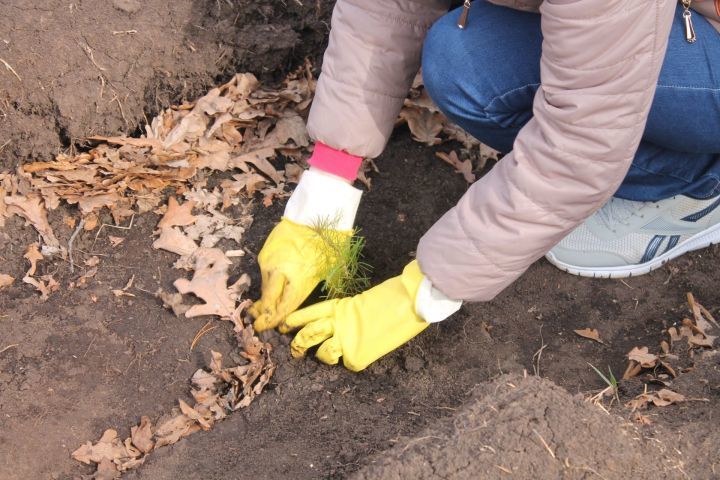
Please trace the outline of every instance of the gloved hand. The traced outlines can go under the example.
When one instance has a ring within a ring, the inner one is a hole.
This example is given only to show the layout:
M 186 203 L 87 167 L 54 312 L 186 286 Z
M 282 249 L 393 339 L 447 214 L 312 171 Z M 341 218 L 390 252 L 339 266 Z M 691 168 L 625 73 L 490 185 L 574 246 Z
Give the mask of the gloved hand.
M 283 216 L 280 223 L 271 232 L 258 256 L 262 279 L 262 292 L 261 299 L 253 304 L 249 311 L 255 318 L 254 329 L 258 331 L 279 327 L 281 332 L 286 333 L 287 331 L 282 322 L 288 314 L 294 311 L 299 307 L 322 280 L 322 241 L 314 230 L 308 226 L 298 224 Z M 351 236 L 352 232 L 337 232 L 337 234 Z
M 288 331 L 283 325 L 286 316 L 297 309 L 322 280 L 323 258 L 322 240 L 312 227 L 330 219 L 338 230 L 337 235 L 351 236 L 361 191 L 334 176 L 318 170 L 311 169 L 305 172 L 287 204 L 283 218 L 270 234 L 258 256 L 262 279 L 261 298 L 250 308 L 249 313 L 255 318 L 254 327 L 257 332 L 279 326 L 282 332 Z
M 291 343 L 291 352 L 294 357 L 303 357 L 309 348 L 319 345 L 316 355 L 319 360 L 330 365 L 337 364 L 341 356 L 346 368 L 356 372 L 364 369 L 371 363 L 407 342 L 428 327 L 429 323 L 441 321 L 459 309 L 462 303 L 450 299 L 434 288 L 430 282 L 422 273 L 416 260 L 405 267 L 402 274 L 356 296 L 342 299 L 329 300 L 290 314 L 285 322 L 288 329 L 302 328 Z

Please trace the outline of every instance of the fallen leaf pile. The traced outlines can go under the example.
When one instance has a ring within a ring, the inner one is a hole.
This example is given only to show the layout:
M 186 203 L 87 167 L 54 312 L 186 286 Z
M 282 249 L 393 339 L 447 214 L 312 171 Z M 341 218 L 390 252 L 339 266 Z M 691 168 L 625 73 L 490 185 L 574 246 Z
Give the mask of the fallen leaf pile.
M 250 327 L 246 327 L 241 317 L 247 303 L 238 307 L 229 318 L 235 325 L 234 330 L 240 349 L 240 355 L 248 362 L 231 367 L 223 367 L 223 357 L 220 353 L 211 351 L 212 358 L 208 370 L 200 369 L 193 373 L 191 394 L 194 400 L 192 406 L 181 399 L 171 413 L 160 418 L 154 425 L 147 416 L 142 416 L 139 424 L 130 428 L 130 436 L 122 440 L 115 429 L 107 429 L 96 443 L 86 442 L 72 453 L 73 458 L 85 464 L 97 464 L 97 470 L 92 478 L 99 479 L 118 478 L 121 473 L 143 464 L 147 456 L 156 449 L 173 444 L 197 431 L 208 430 L 233 411 L 247 407 L 269 382 L 275 368 L 270 358 L 271 347 L 254 336 Z
M 473 172 L 483 170 L 488 160 L 497 160 L 499 153 L 491 148 L 483 144 L 456 125 L 450 122 L 433 102 L 424 86 L 421 71 L 415 77 L 409 96 L 405 101 L 398 119 L 398 124 L 407 124 L 413 139 L 426 145 L 433 146 L 451 140 L 459 142 L 462 146 L 460 156 L 454 151 L 447 153 L 438 152 L 437 156 L 460 172 L 468 183 L 472 183 L 477 179 Z
M 669 341 L 663 340 L 660 345 L 660 352 L 656 354 L 650 352 L 648 347 L 634 347 L 627 355 L 629 363 L 623 376 L 623 381 L 637 376 L 643 372 L 648 372 L 653 382 L 666 386 L 670 386 L 670 381 L 678 376 L 678 372 L 685 373 L 692 370 L 692 365 L 681 368 L 676 367 L 682 355 L 692 361 L 697 353 L 713 348 L 718 335 L 712 335 L 708 332 L 717 332 L 720 326 L 709 311 L 696 301 L 692 293 L 688 293 L 687 298 L 689 307 L 695 320 L 683 319 L 679 327 L 675 326 L 668 328 L 667 332 Z M 703 399 L 687 399 L 682 395 L 665 388 L 658 391 L 647 391 L 646 385 L 646 391 L 628 402 L 627 406 L 634 410 L 644 408 L 651 404 L 657 407 L 661 407 L 689 400 L 705 400 Z
M 89 441 L 72 453 L 73 458 L 87 464 L 97 464 L 96 478 L 116 478 L 123 472 L 141 465 L 149 453 L 154 449 L 173 444 L 198 430 L 208 430 L 229 413 L 248 406 L 269 382 L 275 368 L 270 358 L 271 347 L 258 339 L 241 318 L 250 301 L 242 301 L 242 295 L 250 285 L 249 275 L 243 274 L 233 283 L 229 285 L 231 257 L 241 256 L 244 252 L 238 249 L 225 251 L 216 245 L 226 239 L 233 248 L 239 247 L 242 235 L 253 219 L 247 212 L 236 219 L 220 213 L 224 205 L 235 205 L 234 199 L 227 199 L 218 190 L 208 191 L 204 181 L 198 180 L 183 194 L 185 201 L 181 203 L 173 196 L 155 212 L 163 213 L 155 232 L 157 236 L 153 246 L 179 255 L 174 267 L 191 271 L 192 278 L 178 278 L 174 283 L 178 293 L 157 292 L 164 304 L 177 315 L 189 318 L 209 315 L 233 322 L 240 355 L 246 360 L 245 364 L 223 369 L 221 354 L 213 351 L 209 370 L 197 370 L 191 380 L 194 405 L 179 399 L 177 408 L 154 427 L 148 417 L 142 417 L 140 424 L 131 428 L 131 436 L 122 441 L 115 430 L 109 428 L 95 445 Z M 134 275 L 122 289 L 111 290 L 116 297 L 133 296 L 128 290 L 133 286 Z M 185 304 L 183 295 L 190 294 L 204 303 L 191 305 Z M 204 327 L 193 342 L 192 349 L 200 336 L 208 331 Z
M 662 407 L 683 402 L 686 400 L 685 396 L 667 389 L 662 389 L 658 391 L 646 392 L 636 397 L 628 402 L 626 405 L 634 411 L 638 409 L 646 408 L 650 403 L 658 407 Z
M 184 193 L 186 200 L 182 204 L 174 197 L 169 197 L 167 205 L 160 208 L 164 213 L 157 226 L 154 247 L 172 252 L 180 256 L 174 266 L 192 272 L 192 278 L 179 278 L 174 283 L 178 293 L 157 292 L 163 303 L 177 315 L 190 318 L 209 315 L 233 322 L 240 353 L 247 363 L 223 369 L 221 354 L 213 351 L 209 370 L 197 370 L 191 380 L 194 405 L 179 399 L 178 406 L 167 418 L 159 420 L 156 429 L 147 417 L 142 417 L 140 425 L 131 428 L 131 436 L 122 441 L 115 430 L 109 428 L 95 445 L 89 441 L 72 453 L 73 458 L 87 464 L 97 464 L 96 478 L 116 478 L 123 472 L 141 465 L 150 452 L 163 446 L 170 445 L 199 430 L 207 430 L 231 412 L 248 406 L 269 382 L 275 368 L 270 358 L 271 347 L 257 338 L 243 320 L 243 313 L 250 302 L 242 300 L 242 295 L 250 285 L 249 275 L 243 273 L 235 283 L 229 284 L 229 267 L 233 264 L 227 253 L 237 256 L 241 250 L 224 251 L 216 246 L 221 239 L 229 240 L 233 247 L 239 246 L 242 234 L 253 218 L 248 213 L 235 220 L 220 213 L 224 198 L 217 192 L 207 192 L 199 182 Z M 135 277 L 131 277 L 124 288 L 111 291 L 116 297 L 133 296 L 129 291 Z M 183 303 L 185 294 L 191 294 L 204 303 L 192 305 Z
M 708 310 L 696 301 L 692 293 L 688 293 L 687 297 L 689 308 L 693 315 L 694 320 L 687 318 L 683 319 L 680 325 L 667 328 L 668 340 L 663 340 L 660 345 L 660 352 L 656 354 L 650 353 L 648 347 L 635 347 L 628 354 L 629 362 L 622 379 L 628 379 L 648 370 L 655 371 L 660 368 L 670 374 L 673 378 L 677 377 L 676 369 L 671 366 L 671 362 L 677 364 L 683 355 L 692 361 L 697 353 L 714 347 L 718 335 L 711 335 L 710 332 L 715 333 L 720 330 L 720 326 Z M 681 372 L 686 372 L 692 369 L 692 366 L 682 368 Z
M 286 158 L 301 159 L 310 143 L 303 118 L 312 100 L 315 84 L 309 64 L 288 77 L 280 90 L 264 89 L 251 73 L 237 74 L 227 83 L 211 90 L 196 102 L 167 109 L 154 118 L 140 138 L 95 136 L 89 139 L 100 144 L 88 152 L 73 156 L 59 155 L 54 161 L 28 163 L 19 168 L 20 177 L 28 178 L 34 191 L 39 192 L 48 209 L 56 208 L 62 200 L 79 207 L 80 212 L 86 216 L 95 214 L 103 207 L 110 209 L 116 224 L 136 213 L 143 213 L 158 207 L 163 197 L 162 191 L 170 187 L 179 194 L 185 191 L 189 182 L 202 171 L 238 171 L 232 184 L 233 192 L 225 195 L 226 200 L 243 189 L 251 193 L 263 189 L 268 203 L 275 197 L 284 195 L 285 175 L 269 162 L 281 152 Z

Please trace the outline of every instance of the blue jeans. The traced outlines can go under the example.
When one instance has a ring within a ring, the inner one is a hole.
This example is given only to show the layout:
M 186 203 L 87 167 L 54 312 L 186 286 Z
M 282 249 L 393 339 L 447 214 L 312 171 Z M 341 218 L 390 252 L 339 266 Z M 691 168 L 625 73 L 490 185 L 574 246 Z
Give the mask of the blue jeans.
M 453 10 L 434 25 L 426 38 L 423 54 L 423 76 L 426 89 L 438 106 L 448 117 L 482 142 L 501 152 L 510 152 L 518 132 L 532 117 L 533 98 L 540 85 L 540 64 L 542 37 L 539 15 L 505 8 L 477 0 L 473 4 L 466 30 L 461 30 L 456 26 L 460 10 Z M 696 12 L 693 16 L 698 41 L 693 44 L 686 43 L 680 8 L 678 9 L 645 132 L 627 176 L 615 196 L 629 200 L 655 201 L 681 194 L 697 198 L 707 198 L 720 194 L 720 33 Z

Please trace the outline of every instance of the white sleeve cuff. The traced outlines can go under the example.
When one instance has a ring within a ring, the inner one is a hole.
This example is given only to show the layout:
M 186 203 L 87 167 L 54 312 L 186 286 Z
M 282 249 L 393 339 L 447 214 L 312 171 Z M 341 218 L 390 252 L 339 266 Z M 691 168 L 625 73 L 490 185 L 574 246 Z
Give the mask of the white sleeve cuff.
M 415 303 L 415 307 L 416 313 L 428 323 L 437 323 L 444 320 L 459 310 L 462 305 L 462 301 L 452 300 L 441 292 L 433 287 L 431 282 L 426 276 L 422 282 L 418 291 Z
M 296 188 L 289 199 L 284 212 L 284 217 L 301 225 L 312 226 L 323 220 L 337 221 L 336 230 L 348 231 L 353 229 L 355 218 L 361 197 L 363 192 L 335 176 L 311 169 L 304 172 Z

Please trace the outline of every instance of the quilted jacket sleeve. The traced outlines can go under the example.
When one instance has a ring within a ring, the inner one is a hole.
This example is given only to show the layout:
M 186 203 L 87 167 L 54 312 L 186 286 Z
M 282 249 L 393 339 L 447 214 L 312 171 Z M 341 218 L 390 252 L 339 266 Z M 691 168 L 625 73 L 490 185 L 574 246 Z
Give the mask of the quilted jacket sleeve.
M 417 257 L 423 271 L 438 289 L 454 299 L 485 301 L 494 297 L 587 217 L 609 199 L 625 176 L 642 136 L 662 63 L 676 4 L 676 0 L 545 0 L 540 8 L 544 38 L 541 65 L 541 84 L 534 101 L 534 117 L 520 132 L 512 151 L 487 175 L 472 186 L 456 206 L 440 219 L 420 241 Z
M 419 68 L 423 38 L 432 23 L 448 9 L 450 0 L 338 0 L 333 13 L 330 37 L 308 122 L 308 130 L 312 138 L 329 146 L 358 156 L 377 157 L 384 149 L 412 81 Z

